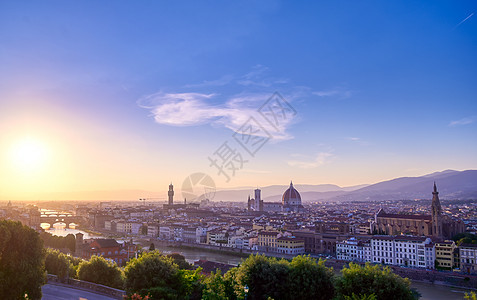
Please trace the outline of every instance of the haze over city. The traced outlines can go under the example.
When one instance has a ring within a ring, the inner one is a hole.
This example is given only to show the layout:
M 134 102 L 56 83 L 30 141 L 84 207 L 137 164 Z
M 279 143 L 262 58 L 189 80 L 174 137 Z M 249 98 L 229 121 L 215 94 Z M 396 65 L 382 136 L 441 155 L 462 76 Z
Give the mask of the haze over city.
M 179 189 L 184 179 L 192 173 L 202 172 L 210 175 L 218 188 L 251 187 L 278 184 L 335 184 L 343 187 L 378 182 L 404 176 L 419 176 L 438 171 L 477 169 L 477 103 L 477 57 L 475 1 L 443 2 L 424 1 L 419 3 L 370 1 L 365 3 L 341 2 L 296 3 L 276 1 L 162 3 L 62 2 L 22 3 L 13 1 L 0 4 L 0 180 L 0 200 L 59 200 L 64 195 L 87 191 L 91 200 L 101 196 L 101 191 L 140 190 L 164 193 L 171 181 Z M 251 156 L 233 136 L 251 117 L 267 132 L 252 136 L 269 139 Z M 225 142 L 242 157 L 243 166 L 227 179 L 210 161 Z M 291 113 L 275 127 L 256 111 L 277 91 Z

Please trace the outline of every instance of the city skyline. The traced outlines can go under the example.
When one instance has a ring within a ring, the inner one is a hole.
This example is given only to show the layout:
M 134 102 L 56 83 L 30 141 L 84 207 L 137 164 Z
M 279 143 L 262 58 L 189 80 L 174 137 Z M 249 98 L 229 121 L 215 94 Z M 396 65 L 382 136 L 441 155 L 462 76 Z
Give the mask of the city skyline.
M 375 2 L 359 3 L 346 2 L 303 4 L 268 1 L 232 3 L 191 3 L 187 6 L 170 3 L 100 4 L 92 2 L 28 4 L 2 3 L 0 13 L 1 62 L 0 82 L 0 200 L 25 200 L 52 193 L 111 190 L 136 190 L 165 191 L 171 180 L 178 188 L 190 174 L 201 172 L 210 175 L 218 188 L 295 183 L 302 184 L 335 184 L 342 186 L 369 184 L 404 176 L 418 176 L 447 169 L 460 170 L 477 169 L 476 146 L 477 88 L 475 84 L 477 60 L 475 2 L 435 2 L 428 1 L 420 3 Z M 242 156 L 234 162 L 244 166 L 228 179 L 211 162 L 225 143 Z M 291 114 L 274 125 L 259 110 L 275 92 Z M 236 133 L 248 122 L 257 122 L 263 132 L 252 135 L 260 146 L 250 152 L 242 146 Z

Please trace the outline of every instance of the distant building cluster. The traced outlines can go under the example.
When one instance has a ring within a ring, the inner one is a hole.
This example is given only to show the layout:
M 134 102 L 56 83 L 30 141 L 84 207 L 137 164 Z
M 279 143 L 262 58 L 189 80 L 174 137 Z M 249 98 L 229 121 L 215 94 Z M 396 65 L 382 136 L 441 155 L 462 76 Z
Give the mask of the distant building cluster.
M 458 269 L 467 273 L 477 273 L 477 246 L 472 244 L 457 245 L 449 239 L 458 232 L 477 232 L 477 203 L 471 201 L 458 205 L 451 202 L 442 207 L 434 184 L 432 201 L 405 200 L 401 201 L 335 202 L 316 202 L 303 205 L 301 195 L 291 182 L 283 193 L 281 202 L 263 202 L 260 188 L 254 191 L 254 197 L 244 201 L 230 202 L 208 201 L 174 203 L 174 188 L 171 182 L 168 191 L 167 203 L 123 202 L 80 203 L 75 206 L 67 203 L 64 209 L 70 209 L 70 213 L 47 214 L 32 206 L 18 207 L 10 203 L 0 208 L 0 217 L 19 220 L 26 225 L 39 228 L 40 223 L 69 222 L 78 222 L 100 232 L 117 237 L 127 242 L 120 243 L 115 239 L 83 240 L 82 235 L 77 235 L 77 256 L 87 258 L 93 255 L 100 255 L 122 264 L 134 255 L 135 247 L 129 239 L 138 238 L 152 242 L 157 241 L 164 244 L 185 245 L 200 248 L 224 249 L 247 253 L 264 253 L 277 256 L 292 257 L 303 253 L 348 261 L 382 263 L 391 265 L 431 269 Z
M 127 261 L 135 255 L 136 247 L 132 241 L 128 242 L 126 241 L 120 244 L 114 239 L 95 239 L 83 240 L 83 233 L 77 233 L 76 236 L 75 256 L 85 259 L 90 259 L 93 255 L 100 256 L 115 262 L 120 266 L 125 265 Z
M 421 236 L 431 236 L 450 239 L 457 234 L 465 231 L 465 223 L 460 219 L 456 219 L 442 214 L 442 208 L 440 202 L 436 185 L 434 185 L 433 195 L 431 209 L 431 215 L 399 214 L 389 214 L 384 211 L 384 209 L 380 209 L 376 215 L 373 225 L 374 232 L 378 233 L 391 235 L 404 234 L 409 234 Z
M 261 198 L 261 190 L 257 188 L 254 192 L 255 192 L 255 198 L 251 199 L 249 195 L 248 202 L 248 211 L 267 212 L 303 212 L 304 210 L 299 192 L 295 189 L 291 181 L 289 188 L 283 193 L 282 202 L 264 202 Z

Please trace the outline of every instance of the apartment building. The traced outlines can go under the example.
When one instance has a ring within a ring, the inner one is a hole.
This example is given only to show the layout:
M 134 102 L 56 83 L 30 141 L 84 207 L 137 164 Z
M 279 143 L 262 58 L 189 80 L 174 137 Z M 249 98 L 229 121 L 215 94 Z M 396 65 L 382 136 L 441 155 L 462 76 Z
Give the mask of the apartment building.
M 452 269 L 454 265 L 454 251 L 456 247 L 455 242 L 453 241 L 441 241 L 435 243 L 435 248 L 436 266 L 437 268 L 447 270 L 452 270 Z
M 426 268 L 426 244 L 431 244 L 431 239 L 426 237 L 404 236 L 375 236 L 371 238 L 370 246 L 371 244 L 371 250 L 372 262 L 379 263 L 413 267 Z
M 299 255 L 304 253 L 305 251 L 304 240 L 300 238 L 297 238 L 293 236 L 281 236 L 276 239 L 277 249 L 276 253 L 277 252 L 282 254 L 295 255 Z
M 460 266 L 462 272 L 469 274 L 476 274 L 477 272 L 477 244 L 462 244 L 459 246 Z
M 353 237 L 349 239 L 336 244 L 337 249 L 336 250 L 337 259 L 349 261 L 353 261 L 364 262 L 371 261 L 371 248 L 369 240 L 359 240 Z

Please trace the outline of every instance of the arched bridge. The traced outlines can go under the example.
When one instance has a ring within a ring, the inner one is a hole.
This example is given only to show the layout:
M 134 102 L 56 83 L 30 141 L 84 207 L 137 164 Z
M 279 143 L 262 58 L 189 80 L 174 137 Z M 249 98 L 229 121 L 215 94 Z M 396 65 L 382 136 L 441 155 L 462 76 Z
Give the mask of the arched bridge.
M 53 227 L 53 224 L 61 222 L 66 224 L 66 228 L 67 226 L 68 228 L 71 223 L 79 224 L 83 224 L 85 222 L 85 218 L 80 216 L 64 215 L 50 215 L 46 216 L 41 216 L 39 219 L 39 225 L 42 223 L 46 223 L 50 224 L 51 227 Z

